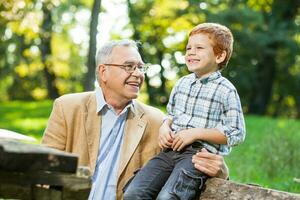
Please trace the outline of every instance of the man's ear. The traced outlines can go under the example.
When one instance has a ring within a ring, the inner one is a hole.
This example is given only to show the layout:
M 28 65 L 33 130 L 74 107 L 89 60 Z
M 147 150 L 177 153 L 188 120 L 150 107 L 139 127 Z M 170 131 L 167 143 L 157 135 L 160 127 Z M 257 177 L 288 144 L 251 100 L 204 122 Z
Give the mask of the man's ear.
M 102 64 L 98 65 L 98 72 L 99 80 L 102 82 L 106 82 L 107 80 L 107 66 L 106 66 Z
M 222 53 L 216 56 L 216 63 L 218 64 L 222 63 L 225 59 L 227 54 L 225 50 L 223 50 Z

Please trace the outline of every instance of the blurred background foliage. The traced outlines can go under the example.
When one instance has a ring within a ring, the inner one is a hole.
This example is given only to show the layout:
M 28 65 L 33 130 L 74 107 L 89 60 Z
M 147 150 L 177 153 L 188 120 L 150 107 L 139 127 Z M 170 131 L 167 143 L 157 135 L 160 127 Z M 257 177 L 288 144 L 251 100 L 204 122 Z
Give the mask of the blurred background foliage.
M 145 83 L 139 98 L 147 103 L 164 109 L 171 89 L 178 78 L 188 73 L 183 60 L 188 33 L 196 24 L 204 22 L 216 22 L 226 25 L 232 30 L 235 40 L 233 54 L 228 66 L 222 73 L 235 85 L 241 98 L 243 109 L 246 115 L 247 137 L 244 144 L 234 149 L 232 154 L 226 159 L 230 166 L 232 179 L 248 183 L 254 182 L 272 188 L 300 193 L 300 184 L 294 182 L 292 178 L 300 178 L 300 150 L 298 142 L 300 137 L 300 0 L 131 0 L 109 0 L 117 5 L 122 3 L 126 8 L 126 23 L 121 30 L 110 33 L 110 39 L 130 38 L 141 42 L 140 51 L 145 62 L 152 64 L 146 75 Z M 0 3 L 0 128 L 5 128 L 36 137 L 40 140 L 50 112 L 53 99 L 66 93 L 93 90 L 95 78 L 94 74 L 95 66 L 94 59 L 96 48 L 102 45 L 97 39 L 97 33 L 107 32 L 107 27 L 98 21 L 105 13 L 112 12 L 117 16 L 119 11 L 114 9 L 108 10 L 103 4 L 104 0 L 7 0 Z
M 207 1 L 189 0 L 122 0 L 128 9 L 128 23 L 121 32 L 129 31 L 132 39 L 141 41 L 141 52 L 145 61 L 153 64 L 147 74 L 144 95 L 146 101 L 153 105 L 165 105 L 168 99 L 168 95 L 175 81 L 181 76 L 188 73 L 184 64 L 183 58 L 188 32 L 197 24 L 203 22 L 216 22 L 226 25 L 232 30 L 235 40 L 233 56 L 223 74 L 231 80 L 237 88 L 241 97 L 243 108 L 246 113 L 275 116 L 300 117 L 300 61 L 300 0 L 283 1 L 279 0 L 211 0 Z M 104 8 L 100 9 L 101 0 L 92 1 L 74 0 L 70 1 L 60 0 L 16 0 L 2 2 L 0 8 L 0 31 L 1 35 L 0 52 L 0 100 L 39 100 L 49 98 L 53 99 L 65 93 L 92 90 L 94 86 L 94 57 L 96 49 L 96 33 L 106 29 L 98 23 L 99 14 L 107 12 Z M 75 31 L 79 24 L 90 31 L 91 39 L 85 38 Z M 84 22 L 81 18 L 83 12 L 92 17 L 90 22 Z M 110 37 L 117 39 L 122 37 L 122 33 L 115 33 Z

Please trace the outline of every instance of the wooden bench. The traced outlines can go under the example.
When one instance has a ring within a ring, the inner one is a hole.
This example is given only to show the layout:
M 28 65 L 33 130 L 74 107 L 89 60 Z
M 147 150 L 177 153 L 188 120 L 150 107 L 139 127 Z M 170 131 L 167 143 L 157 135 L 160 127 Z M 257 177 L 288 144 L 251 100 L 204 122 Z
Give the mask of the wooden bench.
M 298 194 L 291 193 L 270 189 L 264 188 L 259 186 L 243 184 L 237 183 L 232 181 L 228 181 L 221 179 L 216 178 L 212 178 L 207 181 L 204 190 L 201 195 L 200 200 L 300 200 L 300 195 Z
M 0 199 L 5 198 L 16 199 L 61 200 L 84 200 L 88 198 L 89 193 L 91 186 L 90 176 L 87 169 L 77 169 L 77 163 L 78 159 L 75 155 L 37 145 L 28 144 L 10 140 L 0 140 Z M 216 178 L 212 178 L 207 181 L 204 190 L 201 195 L 200 200 L 259 200 L 300 200 L 300 195 L 260 187 L 251 185 L 241 184 Z
M 64 199 L 76 200 L 87 199 L 91 186 L 91 182 L 90 177 L 86 170 L 78 170 L 82 173 L 77 173 L 77 165 L 78 159 L 76 155 L 64 152 L 38 145 L 28 144 L 13 140 L 1 139 L 0 142 L 0 198 L 21 199 L 36 199 L 40 200 L 53 199 L 57 200 Z

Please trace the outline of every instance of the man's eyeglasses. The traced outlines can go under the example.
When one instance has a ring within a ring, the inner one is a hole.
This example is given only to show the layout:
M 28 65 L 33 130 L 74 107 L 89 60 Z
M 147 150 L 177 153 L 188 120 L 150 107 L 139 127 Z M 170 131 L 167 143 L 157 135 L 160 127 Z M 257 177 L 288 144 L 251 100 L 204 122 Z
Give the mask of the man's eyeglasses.
M 145 74 L 147 72 L 148 66 L 149 65 L 143 64 L 104 64 L 102 65 L 113 66 L 119 67 L 123 69 L 128 73 L 132 74 L 136 69 L 137 68 L 140 73 Z

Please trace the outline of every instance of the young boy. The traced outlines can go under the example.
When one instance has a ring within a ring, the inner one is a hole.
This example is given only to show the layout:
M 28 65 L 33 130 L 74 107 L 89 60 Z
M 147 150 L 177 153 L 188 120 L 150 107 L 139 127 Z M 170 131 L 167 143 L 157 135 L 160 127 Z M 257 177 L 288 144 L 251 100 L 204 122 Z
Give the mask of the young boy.
M 167 108 L 168 116 L 162 125 L 159 131 L 159 145 L 164 149 L 161 153 L 152 159 L 139 171 L 125 190 L 124 199 L 159 199 L 163 200 L 172 199 L 181 199 L 183 200 L 194 199 L 198 192 L 202 187 L 207 178 L 206 175 L 194 168 L 192 161 L 192 156 L 203 148 L 211 152 L 218 154 L 226 155 L 230 153 L 231 147 L 237 145 L 243 141 L 245 137 L 245 130 L 244 119 L 239 97 L 235 88 L 226 78 L 222 77 L 220 72 L 227 64 L 231 56 L 233 47 L 233 37 L 231 31 L 226 27 L 222 25 L 214 23 L 203 23 L 193 28 L 189 35 L 188 43 L 186 47 L 185 61 L 189 71 L 193 73 L 181 78 L 175 85 L 171 93 Z

